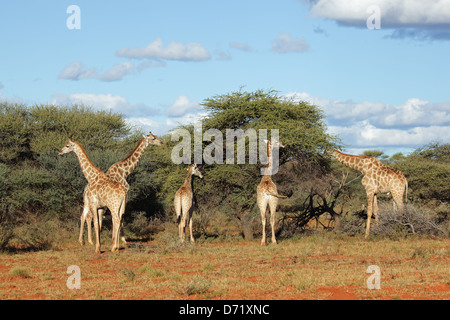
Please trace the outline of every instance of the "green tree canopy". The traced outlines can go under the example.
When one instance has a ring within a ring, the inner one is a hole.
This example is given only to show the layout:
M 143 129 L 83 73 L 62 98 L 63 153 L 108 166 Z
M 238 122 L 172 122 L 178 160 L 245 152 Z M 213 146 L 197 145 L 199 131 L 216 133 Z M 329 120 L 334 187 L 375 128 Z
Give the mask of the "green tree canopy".
M 112 147 L 121 139 L 130 134 L 130 129 L 121 114 L 101 110 L 97 111 L 87 107 L 76 105 L 69 107 L 63 107 L 51 105 L 37 105 L 29 107 L 22 105 L 4 102 L 0 104 L 0 161 L 6 163 L 17 163 L 25 159 L 34 159 L 38 154 L 55 153 L 66 143 L 69 137 L 83 144 L 84 148 L 106 150 Z
M 417 149 L 412 154 L 400 161 L 395 162 L 395 168 L 401 170 L 407 178 L 410 190 L 409 194 L 413 200 L 418 200 L 424 202 L 435 201 L 448 203 L 450 200 L 450 144 L 444 144 L 432 143 Z
M 204 109 L 208 113 L 203 122 L 203 129 L 215 128 L 225 133 L 225 129 L 235 129 L 239 128 L 245 130 L 251 128 L 256 130 L 263 129 L 269 130 L 269 135 L 271 129 L 279 129 L 279 138 L 286 146 L 282 153 L 281 161 L 285 162 L 289 159 L 300 158 L 317 159 L 317 157 L 326 147 L 331 146 L 338 141 L 336 137 L 329 135 L 326 131 L 323 112 L 316 106 L 303 101 L 297 101 L 286 99 L 277 95 L 275 91 L 267 91 L 259 90 L 255 92 L 244 92 L 240 91 L 216 96 L 206 99 L 203 103 Z

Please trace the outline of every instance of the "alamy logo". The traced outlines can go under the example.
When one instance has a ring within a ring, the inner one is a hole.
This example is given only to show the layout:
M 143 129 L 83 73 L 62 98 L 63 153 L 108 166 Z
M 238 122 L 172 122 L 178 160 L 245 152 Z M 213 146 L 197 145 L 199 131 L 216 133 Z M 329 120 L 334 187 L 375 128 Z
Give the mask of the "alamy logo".
M 68 5 L 66 12 L 68 14 L 72 14 L 67 18 L 66 22 L 66 25 L 69 30 L 80 29 L 81 29 L 81 11 L 79 6 L 75 5 L 70 5 L 69 7 Z
M 367 18 L 366 23 L 367 28 L 371 30 L 376 29 L 381 29 L 381 13 L 380 7 L 375 5 L 372 5 L 367 8 L 366 12 L 370 14 L 372 14 Z
M 66 284 L 68 289 L 80 289 L 81 287 L 81 271 L 78 265 L 70 265 L 67 269 L 67 274 L 71 274 L 68 278 Z
M 375 265 L 371 265 L 367 267 L 366 273 L 371 273 L 366 282 L 367 288 L 371 290 L 375 289 L 379 289 L 381 288 L 380 284 L 381 276 L 381 272 L 379 266 Z

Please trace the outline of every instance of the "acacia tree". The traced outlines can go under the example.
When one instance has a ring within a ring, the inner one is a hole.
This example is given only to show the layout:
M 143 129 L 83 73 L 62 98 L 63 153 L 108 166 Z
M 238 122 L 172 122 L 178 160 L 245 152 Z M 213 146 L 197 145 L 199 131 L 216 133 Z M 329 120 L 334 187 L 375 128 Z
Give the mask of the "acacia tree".
M 327 133 L 323 112 L 316 106 L 303 101 L 289 100 L 279 96 L 275 91 L 267 91 L 259 90 L 255 92 L 247 92 L 239 91 L 212 97 L 205 100 L 203 105 L 207 115 L 202 122 L 204 132 L 210 129 L 218 129 L 225 137 L 227 129 L 255 130 L 266 129 L 268 140 L 272 129 L 279 129 L 279 139 L 287 146 L 280 150 L 280 165 L 294 160 L 300 165 L 305 167 L 320 166 L 324 165 L 322 154 L 324 149 L 335 144 L 338 140 Z M 243 164 L 204 165 L 205 172 L 203 182 L 198 184 L 198 196 L 199 206 L 206 205 L 216 208 L 220 208 L 230 219 L 235 221 L 246 239 L 251 239 L 253 234 L 252 225 L 254 221 L 258 221 L 259 213 L 256 207 L 256 188 L 261 178 L 261 173 L 260 169 L 265 163 L 251 164 L 247 162 Z M 249 142 L 246 138 L 246 155 L 249 155 Z M 223 156 L 229 146 L 224 144 L 222 152 Z M 204 141 L 204 146 L 210 144 Z M 234 150 L 238 150 L 236 144 Z M 276 181 L 276 175 L 272 178 Z

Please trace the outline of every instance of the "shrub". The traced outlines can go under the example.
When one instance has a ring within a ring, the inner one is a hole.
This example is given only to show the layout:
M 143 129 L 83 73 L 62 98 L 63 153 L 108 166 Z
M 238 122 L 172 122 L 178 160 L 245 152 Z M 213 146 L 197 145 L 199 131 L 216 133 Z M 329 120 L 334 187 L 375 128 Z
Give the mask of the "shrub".
M 14 277 L 27 278 L 31 278 L 29 270 L 27 268 L 19 267 L 15 267 L 11 269 L 9 273 L 10 275 L 10 276 Z
M 124 223 L 124 227 L 130 232 L 132 237 L 142 239 L 147 239 L 153 234 L 164 229 L 161 224 L 161 220 L 155 217 L 148 218 L 145 212 L 140 212 L 134 215 L 133 213 L 133 217 L 129 223 Z
M 406 205 L 404 211 L 394 211 L 391 205 L 386 203 L 379 204 L 379 222 L 371 227 L 371 233 L 375 235 L 386 235 L 390 237 L 401 235 L 407 236 L 417 234 L 421 235 L 446 236 L 446 231 L 441 225 L 437 223 L 437 219 L 436 214 L 426 211 L 422 209 L 418 209 L 411 205 Z
M 48 220 L 42 219 L 31 220 L 19 226 L 14 228 L 14 235 L 18 245 L 29 250 L 44 250 L 59 249 L 64 241 L 68 239 L 73 239 L 76 234 L 75 230 L 70 228 L 75 226 L 75 224 L 67 224 L 53 218 L 49 218 Z
M 0 250 L 4 250 L 7 246 L 12 238 L 13 238 L 14 234 L 11 226 L 6 224 L 0 224 Z
M 378 201 L 379 213 L 379 220 L 377 224 L 372 219 L 370 234 L 373 235 L 388 237 L 394 239 L 398 239 L 413 235 L 446 236 L 449 234 L 448 225 L 448 220 L 442 219 L 440 215 L 428 210 L 408 204 L 403 212 L 394 210 L 391 202 L 384 202 Z M 364 234 L 366 220 L 367 216 L 363 209 L 359 212 L 345 215 L 340 217 L 338 225 L 335 230 L 349 235 Z

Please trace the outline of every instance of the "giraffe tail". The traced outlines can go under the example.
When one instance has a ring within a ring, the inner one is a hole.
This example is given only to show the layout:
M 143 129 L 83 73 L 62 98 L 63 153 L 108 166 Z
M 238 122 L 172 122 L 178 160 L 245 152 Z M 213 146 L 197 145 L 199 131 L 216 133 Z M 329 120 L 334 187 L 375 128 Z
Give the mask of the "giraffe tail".
M 280 195 L 277 193 L 278 194 L 268 193 L 271 197 L 272 196 L 279 198 L 287 198 L 289 197 L 282 195 Z
M 175 209 L 177 217 L 176 223 L 179 224 L 181 220 L 182 214 L 182 200 L 180 196 L 179 198 L 179 210 L 177 210 L 176 206 Z
M 120 221 L 122 216 L 125 212 L 126 200 L 126 194 L 121 200 L 119 207 L 119 213 Z

